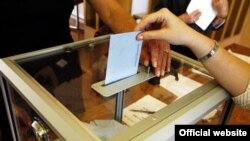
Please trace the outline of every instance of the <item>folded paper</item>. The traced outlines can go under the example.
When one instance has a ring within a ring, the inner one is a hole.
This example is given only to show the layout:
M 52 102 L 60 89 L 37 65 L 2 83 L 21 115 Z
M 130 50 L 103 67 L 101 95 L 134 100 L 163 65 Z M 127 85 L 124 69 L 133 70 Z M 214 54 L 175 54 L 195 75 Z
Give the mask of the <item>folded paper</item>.
M 109 84 L 125 78 L 133 75 L 137 73 L 138 69 L 139 59 L 141 50 L 142 42 L 143 41 L 140 41 L 136 40 L 136 35 L 140 32 L 127 32 L 129 33 L 124 33 L 111 35 L 110 40 L 109 50 L 108 57 L 107 69 L 106 71 L 105 84 Z
M 187 11 L 188 15 L 189 14 L 198 9 L 199 9 L 200 13 L 201 11 L 201 16 L 199 18 L 196 22 L 196 23 L 201 29 L 206 30 L 208 26 L 209 26 L 216 16 L 216 11 L 213 9 L 212 4 L 212 0 L 191 0 L 188 6 L 186 11 Z

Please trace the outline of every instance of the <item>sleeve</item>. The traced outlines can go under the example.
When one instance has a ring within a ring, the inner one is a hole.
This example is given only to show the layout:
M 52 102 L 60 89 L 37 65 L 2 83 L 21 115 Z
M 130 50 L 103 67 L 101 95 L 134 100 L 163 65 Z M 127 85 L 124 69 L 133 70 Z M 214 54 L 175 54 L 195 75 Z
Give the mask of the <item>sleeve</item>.
M 248 85 L 248 86 L 245 92 L 238 96 L 234 97 L 232 97 L 232 100 L 242 108 L 247 110 L 250 111 L 250 81 Z

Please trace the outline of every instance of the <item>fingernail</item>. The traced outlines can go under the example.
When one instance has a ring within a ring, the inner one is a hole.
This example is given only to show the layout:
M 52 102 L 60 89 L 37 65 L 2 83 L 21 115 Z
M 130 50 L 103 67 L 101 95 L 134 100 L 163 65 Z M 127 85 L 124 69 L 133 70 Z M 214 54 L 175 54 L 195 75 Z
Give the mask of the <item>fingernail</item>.
M 144 66 L 148 66 L 149 64 L 149 62 L 148 61 L 144 61 Z
M 153 65 L 154 68 L 158 67 L 157 66 L 157 62 L 154 62 Z
M 160 75 L 160 72 L 158 70 L 156 73 L 157 77 L 161 76 Z
M 168 67 L 167 70 L 167 72 L 170 72 L 170 67 Z
M 161 75 L 164 76 L 165 75 L 165 71 L 163 69 Z
M 142 37 L 144 36 L 140 35 L 139 34 L 138 39 L 142 40 L 144 38 Z

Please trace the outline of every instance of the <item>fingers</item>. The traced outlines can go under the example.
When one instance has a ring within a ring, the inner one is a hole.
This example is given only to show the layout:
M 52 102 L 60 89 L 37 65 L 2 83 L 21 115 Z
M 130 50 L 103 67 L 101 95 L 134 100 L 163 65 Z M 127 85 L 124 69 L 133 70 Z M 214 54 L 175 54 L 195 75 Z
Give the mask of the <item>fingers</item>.
M 165 65 L 164 71 L 170 72 L 171 62 L 172 56 L 171 58 L 171 53 L 170 44 L 166 43 L 167 45 L 166 44 L 167 47 L 164 52 L 165 52 L 166 56 L 165 59 L 166 57 L 166 63 L 165 61 L 166 67 Z
M 150 40 L 149 43 L 151 58 L 151 62 L 153 67 L 156 68 L 157 68 L 158 64 L 159 60 L 158 62 L 159 57 L 161 57 L 159 53 L 159 48 L 157 43 L 156 40 Z M 155 70 L 155 73 L 158 77 L 160 73 L 160 70 Z
M 170 49 L 169 45 L 166 41 L 160 40 L 149 40 L 148 43 L 150 51 L 151 59 L 152 66 L 154 67 L 154 71 L 155 75 L 159 77 L 160 76 L 164 76 L 166 71 L 169 71 L 170 69 L 170 64 L 171 60 Z
M 145 66 L 149 66 L 150 60 L 149 49 L 147 48 L 149 48 L 147 43 L 146 42 L 145 40 L 143 43 L 142 51 L 141 49 L 140 62 Z
M 137 26 L 136 28 L 137 30 L 141 30 L 142 32 L 137 35 L 137 40 L 148 40 L 155 39 L 164 40 L 172 44 L 178 45 L 183 44 L 183 40 L 179 40 L 182 38 L 180 38 L 181 36 L 186 37 L 186 31 L 190 29 L 187 28 L 189 28 L 182 20 L 174 15 L 169 11 L 166 9 L 161 9 L 161 10 L 155 13 L 151 14 L 147 16 L 143 19 L 141 21 Z M 159 22 L 161 26 L 157 29 L 153 29 L 146 31 L 147 28 L 154 25 L 154 23 L 158 23 L 156 24 L 159 25 Z
M 168 73 L 170 71 L 171 59 L 171 53 L 170 46 L 167 42 L 163 41 L 161 41 L 161 45 L 160 46 L 162 54 L 162 59 L 159 60 L 161 60 L 161 64 L 160 62 L 158 63 L 160 68 L 161 74 L 161 76 L 164 76 L 167 70 Z
M 159 52 L 159 56 L 158 63 L 160 65 L 157 66 L 158 76 L 161 76 L 159 75 L 164 76 L 165 75 L 166 69 L 167 63 L 166 65 L 167 61 L 168 52 L 167 52 L 163 49 L 162 48 Z
M 196 22 L 200 17 L 201 15 L 201 11 L 197 10 L 196 10 L 191 14 L 193 15 L 191 15 L 193 19 L 195 19 Z
M 168 72 L 170 71 L 171 59 L 171 54 L 169 49 L 166 50 L 162 49 L 161 49 L 159 53 L 158 64 L 157 69 L 155 69 L 159 72 L 158 73 L 157 72 L 158 76 L 163 76 L 167 73 L 165 72 Z
M 199 19 L 201 15 L 201 11 L 199 11 L 198 9 L 194 11 L 190 14 L 189 15 L 189 23 L 194 23 L 199 20 Z
M 164 34 L 164 29 L 160 29 L 158 30 L 153 30 L 145 32 L 142 32 L 138 34 L 136 38 L 138 39 L 136 40 L 144 40 L 159 39 L 164 39 L 164 36 L 167 34 Z

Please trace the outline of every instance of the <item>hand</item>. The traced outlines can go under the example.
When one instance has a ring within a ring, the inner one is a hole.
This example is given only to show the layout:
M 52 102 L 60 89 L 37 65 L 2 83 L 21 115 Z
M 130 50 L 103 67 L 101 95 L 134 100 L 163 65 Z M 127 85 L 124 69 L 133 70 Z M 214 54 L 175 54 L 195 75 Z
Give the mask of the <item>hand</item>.
M 170 51 L 170 46 L 166 41 L 162 40 L 145 40 L 143 43 L 142 51 L 141 52 L 140 62 L 144 64 L 145 66 L 149 66 L 149 62 L 151 62 L 151 63 L 154 68 L 155 75 L 159 77 L 160 76 L 164 76 L 166 71 L 170 71 L 171 56 Z M 150 59 L 151 57 L 151 61 Z
M 194 23 L 199 20 L 199 19 L 201 15 L 201 13 L 198 9 L 189 14 L 187 13 L 183 13 L 183 14 L 178 17 L 187 24 L 191 24 Z
M 139 40 L 158 39 L 162 39 L 167 41 L 171 44 L 178 45 L 186 45 L 189 41 L 190 43 L 189 39 L 195 38 L 193 37 L 189 37 L 193 35 L 194 31 L 190 28 L 181 20 L 173 14 L 167 9 L 166 8 L 162 8 L 162 9 L 143 18 L 142 20 L 135 28 L 136 31 L 144 31 L 137 35 L 137 39 Z M 155 25 L 159 25 L 159 29 L 154 29 Z
M 228 2 L 228 0 L 212 0 L 212 3 L 213 7 L 217 12 L 217 17 L 220 18 L 224 18 L 224 20 L 227 16 L 229 7 Z

